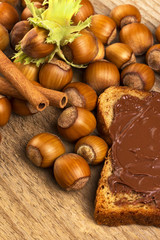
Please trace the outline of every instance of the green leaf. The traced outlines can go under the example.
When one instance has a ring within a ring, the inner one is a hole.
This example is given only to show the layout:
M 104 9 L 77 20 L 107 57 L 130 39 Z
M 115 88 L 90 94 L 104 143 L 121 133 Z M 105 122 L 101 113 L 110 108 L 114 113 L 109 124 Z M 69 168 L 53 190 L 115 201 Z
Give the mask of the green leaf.
M 76 38 L 80 36 L 80 31 L 90 26 L 91 20 L 91 16 L 83 22 L 79 22 L 78 25 L 73 25 L 72 20 L 72 16 L 77 13 L 80 7 L 81 0 L 44 0 L 43 5 L 48 4 L 48 9 L 42 8 L 37 9 L 34 5 L 30 0 L 25 0 L 27 6 L 31 12 L 33 16 L 28 19 L 30 23 L 35 27 L 36 26 L 48 30 L 48 36 L 46 39 L 46 43 L 51 43 L 56 45 L 55 50 L 48 56 L 44 58 L 37 59 L 33 59 L 25 54 L 21 49 L 20 44 L 17 48 L 18 53 L 15 54 L 15 58 L 18 57 L 18 61 L 23 61 L 26 65 L 30 62 L 34 62 L 38 66 L 44 62 L 48 62 L 54 57 L 55 53 L 59 53 L 57 54 L 68 63 L 75 67 L 79 66 L 74 64 L 67 61 L 62 52 L 61 47 L 69 43 L 73 42 Z M 84 67 L 82 64 L 80 67 Z
M 50 0 L 48 1 L 49 7 L 45 10 L 42 15 L 42 19 L 45 20 L 53 21 L 59 25 L 62 26 L 66 26 L 71 24 L 71 19 L 74 14 L 76 14 L 81 6 L 80 4 L 81 0 Z

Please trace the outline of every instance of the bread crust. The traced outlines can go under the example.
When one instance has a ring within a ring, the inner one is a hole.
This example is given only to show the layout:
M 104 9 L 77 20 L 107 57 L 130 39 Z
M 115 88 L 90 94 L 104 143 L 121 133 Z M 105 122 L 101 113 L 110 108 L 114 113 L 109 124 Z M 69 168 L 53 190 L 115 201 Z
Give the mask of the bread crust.
M 97 223 L 106 225 L 111 226 L 125 225 L 131 224 L 152 225 L 160 227 L 160 208 L 159 210 L 153 202 L 149 204 L 137 202 L 136 201 L 142 197 L 140 194 L 133 191 L 130 193 L 113 193 L 110 189 L 108 182 L 109 177 L 113 171 L 112 167 L 111 148 L 108 153 L 108 157 L 106 159 L 102 170 L 96 195 L 95 204 L 95 209 L 94 216 Z M 112 143 L 111 139 L 109 135 L 109 128 L 114 118 L 114 105 L 116 104 L 117 100 L 121 98 L 121 96 L 128 94 L 143 99 L 151 93 L 131 89 L 127 87 L 111 87 L 104 91 L 100 96 L 98 102 L 98 126 L 99 130 L 106 141 L 110 144 Z M 119 202 L 121 204 L 116 204 Z

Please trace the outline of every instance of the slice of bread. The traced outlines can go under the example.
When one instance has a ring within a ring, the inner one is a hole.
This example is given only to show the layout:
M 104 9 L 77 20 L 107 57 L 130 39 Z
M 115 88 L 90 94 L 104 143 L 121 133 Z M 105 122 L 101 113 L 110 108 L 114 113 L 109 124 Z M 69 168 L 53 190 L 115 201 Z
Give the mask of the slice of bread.
M 143 225 L 151 225 L 160 226 L 160 209 L 156 208 L 154 203 L 147 204 L 138 202 L 137 200 L 141 198 L 141 194 L 137 193 L 133 191 L 130 193 L 113 193 L 110 189 L 108 182 L 109 177 L 113 171 L 112 167 L 111 148 L 105 161 L 96 195 L 95 206 L 95 214 L 94 212 L 95 219 L 98 224 L 104 224 L 110 226 L 115 226 L 127 224 L 131 224 L 135 223 Z M 130 89 L 127 87 L 110 87 L 99 97 L 98 106 L 98 122 L 100 129 L 101 133 L 105 138 L 107 142 L 112 143 L 108 130 L 114 118 L 114 113 L 113 108 L 117 101 L 122 96 L 127 94 L 135 96 L 142 99 L 149 95 L 151 93 Z M 121 204 L 117 204 L 118 201 Z

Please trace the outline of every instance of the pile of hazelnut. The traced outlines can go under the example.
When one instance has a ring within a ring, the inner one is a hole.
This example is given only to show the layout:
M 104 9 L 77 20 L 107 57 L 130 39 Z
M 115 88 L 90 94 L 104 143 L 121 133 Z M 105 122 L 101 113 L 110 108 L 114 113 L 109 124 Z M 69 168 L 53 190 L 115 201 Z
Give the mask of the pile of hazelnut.
M 56 90 L 63 91 L 68 95 L 68 106 L 59 116 L 57 124 L 59 135 L 71 142 L 75 143 L 75 153 L 65 153 L 65 148 L 63 143 L 59 137 L 50 133 L 42 133 L 35 136 L 28 142 L 26 149 L 27 156 L 36 166 L 45 168 L 53 166 L 55 179 L 61 187 L 67 190 L 80 189 L 85 185 L 90 176 L 90 169 L 89 164 L 96 165 L 104 160 L 108 150 L 108 145 L 101 137 L 92 134 L 96 127 L 96 119 L 92 111 L 96 108 L 98 95 L 102 93 L 107 87 L 114 86 L 123 85 L 141 90 L 149 91 L 153 87 L 155 80 L 154 71 L 160 72 L 160 44 L 153 45 L 154 41 L 151 31 L 143 24 L 141 24 L 141 16 L 139 11 L 135 6 L 128 4 L 117 6 L 110 12 L 110 16 L 106 16 L 101 14 L 95 14 L 93 6 L 89 0 L 81 0 L 82 6 L 77 14 L 71 18 L 75 24 L 85 20 L 92 15 L 90 27 L 81 31 L 81 35 L 72 42 L 63 47 L 63 53 L 68 61 L 78 65 L 82 64 L 87 66 L 82 70 L 84 78 L 82 82 L 72 82 L 73 74 L 74 69 L 61 59 L 54 59 L 50 62 L 46 63 L 39 67 L 32 63 L 26 65 L 19 62 L 14 62 L 26 77 L 30 81 L 38 81 L 43 87 Z M 0 3 L 0 49 L 5 50 L 11 39 L 11 45 L 13 49 L 21 40 L 21 46 L 24 52 L 29 56 L 37 59 L 46 56 L 52 52 L 55 46 L 45 43 L 46 35 L 46 30 L 31 26 L 27 19 L 32 16 L 24 1 L 21 2 L 24 9 L 21 14 L 21 21 L 19 21 L 19 16 L 16 9 L 12 5 L 16 6 L 17 0 L 8 0 L 9 3 Z M 17 99 L 8 100 L 7 97 L 2 96 L 0 99 L 0 126 L 5 125 L 8 121 L 11 113 L 11 109 L 17 114 L 24 116 L 33 114 L 28 108 L 25 101 Z M 142 63 L 136 63 L 136 56 L 146 54 L 146 64 Z M 160 42 L 160 25 L 156 30 L 155 34 L 158 42 Z M 41 0 L 33 4 L 38 8 L 42 8 L 42 2 Z M 117 42 L 117 29 L 119 29 L 119 42 Z

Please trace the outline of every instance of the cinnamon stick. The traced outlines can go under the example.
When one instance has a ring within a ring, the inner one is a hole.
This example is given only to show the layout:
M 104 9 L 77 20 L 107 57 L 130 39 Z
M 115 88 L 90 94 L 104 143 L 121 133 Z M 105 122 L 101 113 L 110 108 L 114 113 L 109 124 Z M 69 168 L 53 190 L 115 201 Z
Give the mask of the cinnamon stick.
M 68 99 L 66 93 L 58 91 L 45 88 L 41 87 L 41 85 L 36 82 L 33 81 L 32 83 L 35 84 L 35 88 L 45 96 L 49 101 L 49 105 L 60 108 L 64 108 L 66 105 L 68 101 Z M 25 99 L 5 78 L 1 77 L 0 78 L 0 92 L 1 94 L 13 97 L 20 99 Z
M 41 111 L 45 109 L 49 104 L 49 102 L 47 98 L 40 92 L 38 90 L 30 81 L 26 79 L 26 78 L 22 73 L 9 59 L 0 49 L 0 73 L 4 75 L 6 78 L 23 97 L 32 105 L 39 111 Z

